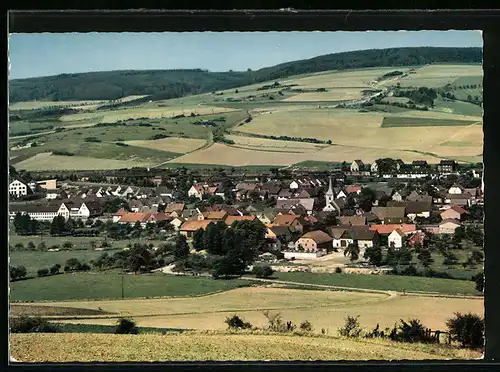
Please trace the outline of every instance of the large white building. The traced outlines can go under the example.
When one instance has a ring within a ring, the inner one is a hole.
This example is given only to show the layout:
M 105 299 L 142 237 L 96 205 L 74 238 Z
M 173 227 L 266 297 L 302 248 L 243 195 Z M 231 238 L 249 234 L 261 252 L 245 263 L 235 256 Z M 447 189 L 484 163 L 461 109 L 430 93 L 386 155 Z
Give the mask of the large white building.
M 17 196 L 15 197 L 23 196 L 27 195 L 28 191 L 28 186 L 18 180 L 15 180 L 9 184 L 9 191 L 10 195 Z
M 22 214 L 28 214 L 33 219 L 41 221 L 52 221 L 55 217 L 59 215 L 63 216 L 66 220 L 70 218 L 75 219 L 80 219 L 84 220 L 88 219 L 91 214 L 90 210 L 84 203 L 71 205 L 66 205 L 64 202 L 59 205 L 55 204 L 51 205 L 27 205 L 11 207 L 9 213 L 10 218 L 13 219 L 18 212 Z

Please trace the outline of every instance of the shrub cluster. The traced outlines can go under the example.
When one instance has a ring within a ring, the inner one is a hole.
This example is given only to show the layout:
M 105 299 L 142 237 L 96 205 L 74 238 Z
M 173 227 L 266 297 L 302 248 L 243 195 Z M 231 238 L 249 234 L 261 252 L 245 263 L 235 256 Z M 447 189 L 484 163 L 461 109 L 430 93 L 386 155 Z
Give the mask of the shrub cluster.
M 11 333 L 55 333 L 60 332 L 60 328 L 57 326 L 48 322 L 40 317 L 22 316 L 18 318 L 11 318 L 9 326 Z

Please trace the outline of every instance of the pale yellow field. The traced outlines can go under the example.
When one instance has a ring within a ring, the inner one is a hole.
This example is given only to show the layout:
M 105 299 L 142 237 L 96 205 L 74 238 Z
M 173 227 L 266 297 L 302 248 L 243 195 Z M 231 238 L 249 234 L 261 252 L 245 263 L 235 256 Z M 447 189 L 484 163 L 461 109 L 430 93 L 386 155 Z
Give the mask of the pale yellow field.
M 194 298 L 184 298 L 113 301 L 89 301 L 33 304 L 34 305 L 57 306 L 98 309 L 134 318 L 141 326 L 148 327 L 184 328 L 202 330 L 220 330 L 228 327 L 224 323 L 225 318 L 236 313 L 257 327 L 265 327 L 268 321 L 263 314 L 263 310 L 269 310 L 273 313 L 281 313 L 283 319 L 299 323 L 305 320 L 310 321 L 318 333 L 323 327 L 332 333 L 342 326 L 347 315 L 360 315 L 361 326 L 366 330 L 372 330 L 378 322 L 382 328 L 391 327 L 400 319 L 419 318 L 428 328 L 446 330 L 446 320 L 453 316 L 455 312 L 484 314 L 483 299 L 473 299 L 415 296 L 391 296 L 382 294 L 351 292 L 300 290 L 261 287 L 236 289 L 222 293 Z M 116 323 L 116 317 L 97 319 L 86 315 L 85 319 L 63 320 L 70 323 L 111 324 Z
M 208 114 L 235 111 L 234 109 L 218 107 L 203 106 L 181 107 L 156 107 L 150 108 L 140 106 L 142 107 L 127 108 L 118 110 L 98 112 L 73 114 L 71 115 L 65 115 L 60 118 L 61 121 L 72 121 L 94 119 L 99 119 L 100 122 L 114 122 L 122 120 L 141 118 L 141 117 L 152 118 L 170 117 L 182 114 L 189 115 L 193 113 L 201 115 Z
M 193 151 L 205 145 L 206 141 L 201 139 L 181 138 L 168 137 L 170 138 L 166 138 L 155 140 L 137 140 L 125 141 L 125 143 L 134 146 L 147 148 L 178 153 L 185 153 Z
M 280 151 L 281 150 L 289 152 L 314 152 L 327 146 L 327 145 L 304 142 L 286 141 L 266 139 L 261 138 L 249 137 L 238 135 L 227 135 L 226 138 L 234 141 L 237 146 L 240 146 L 261 151 L 266 150 Z
M 449 83 L 452 83 L 456 78 L 464 76 L 475 76 L 473 75 L 483 76 L 482 65 L 430 65 L 418 68 L 416 74 L 412 74 L 397 81 L 403 86 L 425 86 L 430 88 L 433 87 L 441 87 Z
M 412 359 L 416 360 L 433 359 L 475 359 L 481 357 L 480 353 L 443 346 L 418 344 L 404 344 L 382 340 L 350 339 L 343 339 L 335 337 L 315 337 L 262 334 L 194 333 L 161 335 L 153 334 L 127 335 L 99 334 L 11 334 L 10 339 L 10 355 L 20 362 L 121 362 L 176 361 L 185 360 L 195 361 L 266 360 L 387 360 Z
M 274 152 L 258 151 L 247 149 L 238 148 L 218 143 L 216 143 L 209 147 L 193 152 L 171 160 L 166 163 L 187 163 L 210 164 L 221 164 L 233 166 L 254 165 L 290 165 L 307 159 L 309 154 L 298 153 L 296 154 L 284 153 L 281 151 Z
M 108 159 L 74 156 L 67 156 L 51 155 L 51 153 L 41 153 L 16 164 L 16 169 L 21 169 L 30 171 L 39 170 L 76 170 L 80 169 L 91 170 L 118 169 L 122 168 L 141 167 L 147 166 L 150 164 L 142 162 Z
M 334 88 L 336 89 L 325 92 L 312 92 L 300 93 L 287 98 L 282 101 L 298 102 L 299 101 L 332 101 L 349 100 L 358 99 L 362 97 L 361 89 L 343 88 Z
M 334 110 L 319 109 L 315 110 L 304 110 L 299 113 L 277 112 L 270 115 L 257 115 L 252 122 L 237 128 L 241 132 L 281 136 L 285 135 L 299 137 L 311 137 L 323 139 L 329 139 L 335 144 L 353 146 L 368 149 L 383 150 L 388 157 L 391 150 L 414 150 L 439 154 L 445 150 L 441 147 L 436 147 L 441 143 L 449 140 L 458 132 L 463 130 L 467 132 L 468 138 L 477 138 L 474 142 L 476 149 L 474 155 L 480 154 L 482 150 L 482 125 L 477 125 L 465 127 L 461 126 L 417 127 L 410 128 L 406 127 L 384 128 L 380 127 L 383 117 L 388 115 L 381 113 L 360 113 L 353 110 Z M 342 160 L 342 158 L 330 159 L 328 154 L 350 151 L 349 149 L 330 147 L 321 151 L 318 155 L 325 158 L 320 160 Z M 473 120 L 477 117 L 464 117 L 436 112 L 432 112 L 428 117 L 435 118 L 439 117 L 455 119 Z M 356 157 L 368 160 L 369 154 L 362 153 Z M 414 116 L 424 116 L 416 112 Z M 443 153 L 443 157 L 449 155 Z M 416 155 L 412 155 L 413 161 Z

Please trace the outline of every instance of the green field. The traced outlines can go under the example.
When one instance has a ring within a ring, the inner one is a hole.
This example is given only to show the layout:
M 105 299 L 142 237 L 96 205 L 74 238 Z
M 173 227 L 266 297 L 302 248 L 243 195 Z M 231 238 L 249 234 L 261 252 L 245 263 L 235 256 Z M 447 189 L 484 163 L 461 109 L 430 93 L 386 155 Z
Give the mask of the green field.
M 83 250 L 72 251 L 45 252 L 29 251 L 14 251 L 10 252 L 10 265 L 15 266 L 24 266 L 27 270 L 27 276 L 36 276 L 37 270 L 44 268 L 49 268 L 56 264 L 60 264 L 63 269 L 67 259 L 76 258 L 81 262 L 89 263 L 89 260 L 96 259 L 104 253 L 103 251 Z M 111 255 L 119 249 L 118 248 L 106 251 Z
M 86 273 L 65 274 L 24 280 L 10 283 L 10 301 L 61 301 L 91 299 L 121 299 L 121 286 L 122 274 L 107 272 L 107 273 L 90 272 Z M 219 291 L 225 291 L 250 284 L 247 280 L 216 280 L 204 277 L 191 277 L 162 274 L 139 275 L 127 274 L 123 276 L 124 282 L 124 297 L 129 299 L 143 297 L 177 297 L 202 295 Z
M 375 275 L 337 274 L 303 273 L 295 272 L 297 273 L 276 273 L 274 276 L 279 280 L 313 284 L 329 285 L 347 287 L 397 291 L 402 292 L 433 292 L 443 294 L 477 295 L 474 282 L 467 280 L 460 280 L 418 277 L 403 276 Z
M 381 127 L 383 128 L 404 127 L 425 127 L 448 126 L 465 126 L 470 125 L 475 123 L 475 121 L 460 120 L 440 119 L 429 118 L 407 117 L 400 117 L 390 116 L 388 117 L 384 117 Z
M 470 116 L 483 116 L 483 110 L 480 106 L 468 102 L 458 101 L 454 101 L 439 99 L 438 98 L 435 102 L 436 107 L 433 109 L 437 111 L 447 112 L 455 114 Z

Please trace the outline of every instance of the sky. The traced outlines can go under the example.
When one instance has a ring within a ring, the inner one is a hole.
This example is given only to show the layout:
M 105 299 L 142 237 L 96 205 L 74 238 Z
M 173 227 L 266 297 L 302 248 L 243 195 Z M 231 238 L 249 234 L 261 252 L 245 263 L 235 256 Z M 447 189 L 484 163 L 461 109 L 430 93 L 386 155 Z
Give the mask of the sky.
M 212 71 L 242 71 L 250 68 L 255 70 L 285 62 L 310 58 L 321 55 L 356 50 L 398 47 L 433 46 L 442 47 L 482 47 L 481 31 L 372 31 L 370 32 L 191 32 L 177 33 L 171 32 L 155 33 L 67 33 L 11 34 L 9 38 L 10 79 L 55 75 L 63 73 L 74 73 L 134 69 L 185 69 L 200 68 Z

